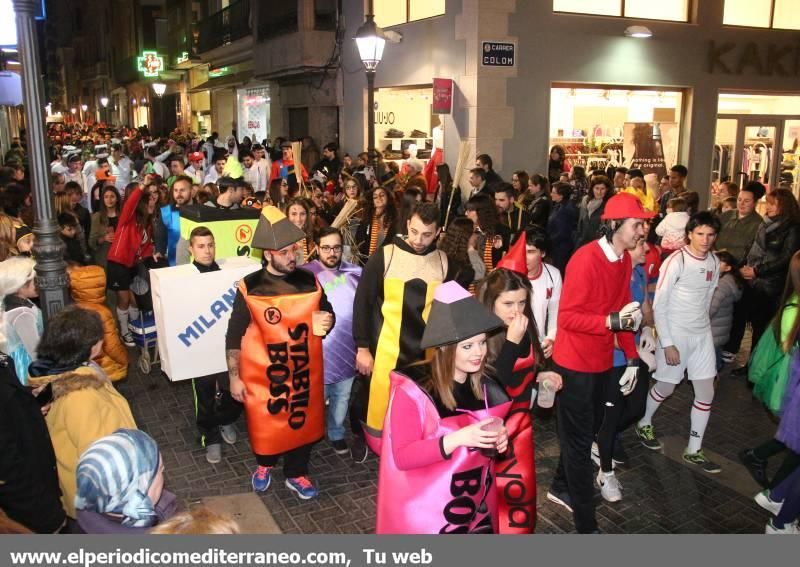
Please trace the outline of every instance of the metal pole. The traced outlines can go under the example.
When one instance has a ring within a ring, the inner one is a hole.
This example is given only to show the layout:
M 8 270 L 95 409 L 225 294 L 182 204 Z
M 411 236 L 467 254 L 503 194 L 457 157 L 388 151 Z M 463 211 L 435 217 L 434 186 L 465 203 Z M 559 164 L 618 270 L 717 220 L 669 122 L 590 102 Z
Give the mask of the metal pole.
M 63 309 L 69 298 L 67 290 L 68 282 L 63 259 L 63 244 L 59 234 L 59 228 L 53 216 L 52 195 L 49 186 L 49 174 L 47 144 L 42 113 L 43 106 L 41 73 L 37 52 L 36 31 L 34 25 L 34 14 L 40 1 L 36 0 L 13 0 L 16 17 L 19 56 L 22 69 L 22 85 L 27 127 L 28 160 L 33 190 L 32 194 L 35 219 L 33 230 L 36 237 L 34 253 L 40 302 L 45 320 Z
M 375 79 L 375 71 L 366 70 L 368 90 L 367 113 L 367 132 L 368 134 L 367 149 L 369 160 L 369 165 L 373 167 L 376 165 L 375 144 L 374 108 L 374 101 L 375 89 L 374 85 Z

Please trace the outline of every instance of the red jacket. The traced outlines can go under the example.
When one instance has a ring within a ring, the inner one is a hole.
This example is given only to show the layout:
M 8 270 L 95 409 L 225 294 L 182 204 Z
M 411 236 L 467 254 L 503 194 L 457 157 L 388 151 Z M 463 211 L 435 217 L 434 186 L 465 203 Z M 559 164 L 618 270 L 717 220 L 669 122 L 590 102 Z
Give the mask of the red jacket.
M 117 228 L 114 235 L 114 239 L 108 253 L 108 260 L 132 268 L 138 261 L 153 256 L 153 232 L 152 225 L 146 229 L 137 225 L 135 214 L 136 208 L 144 193 L 141 187 L 137 187 L 127 195 L 120 214 Z
M 632 270 L 631 260 L 627 250 L 623 255 L 622 260 L 610 262 L 596 239 L 577 250 L 568 263 L 560 300 L 553 359 L 559 366 L 576 372 L 589 373 L 603 372 L 613 367 L 614 340 L 615 336 L 606 326 L 606 319 L 609 313 L 618 311 L 631 301 L 630 285 Z M 629 360 L 638 358 L 634 337 L 631 332 L 616 333 L 617 342 Z

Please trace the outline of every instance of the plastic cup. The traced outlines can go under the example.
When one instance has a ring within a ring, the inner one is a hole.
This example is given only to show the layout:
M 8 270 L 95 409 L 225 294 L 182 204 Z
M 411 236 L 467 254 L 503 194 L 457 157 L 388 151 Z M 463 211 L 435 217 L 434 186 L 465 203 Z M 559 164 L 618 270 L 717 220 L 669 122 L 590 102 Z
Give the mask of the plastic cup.
M 555 389 L 550 380 L 545 379 L 539 384 L 537 401 L 539 408 L 548 409 L 553 407 L 555 399 Z
M 313 311 L 312 314 L 312 333 L 316 336 L 324 337 L 327 333 L 324 329 L 324 322 L 329 314 L 324 311 Z
M 502 430 L 503 426 L 503 421 L 501 418 L 493 416 L 491 419 L 491 421 L 481 426 L 481 430 L 485 431 L 494 432 L 498 432 Z M 497 450 L 495 446 L 490 448 L 481 448 L 480 451 L 484 456 L 491 458 L 497 456 Z

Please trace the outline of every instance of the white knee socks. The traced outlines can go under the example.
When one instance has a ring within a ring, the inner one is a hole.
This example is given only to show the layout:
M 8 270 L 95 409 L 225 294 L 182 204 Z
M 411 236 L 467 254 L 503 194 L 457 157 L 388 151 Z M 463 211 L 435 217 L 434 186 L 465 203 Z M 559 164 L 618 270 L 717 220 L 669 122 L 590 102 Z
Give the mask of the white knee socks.
M 695 394 L 694 401 L 691 411 L 691 425 L 690 434 L 687 452 L 692 453 L 696 453 L 701 449 L 703 437 L 710 417 L 710 412 L 714 395 L 713 379 L 693 381 L 694 390 Z
M 117 316 L 120 326 L 120 333 L 123 335 L 128 332 L 129 313 L 128 309 L 124 310 L 117 308 L 116 311 Z
M 676 385 L 664 382 L 657 382 L 650 390 L 647 398 L 645 415 L 638 423 L 639 426 L 652 425 L 652 418 L 663 402 L 674 392 Z

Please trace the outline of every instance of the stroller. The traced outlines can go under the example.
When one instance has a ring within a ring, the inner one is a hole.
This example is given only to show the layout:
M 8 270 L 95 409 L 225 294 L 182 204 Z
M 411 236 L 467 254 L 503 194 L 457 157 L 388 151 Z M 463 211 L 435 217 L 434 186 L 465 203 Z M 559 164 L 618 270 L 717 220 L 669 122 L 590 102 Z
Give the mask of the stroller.
M 138 264 L 138 272 L 131 283 L 130 289 L 134 296 L 139 310 L 139 317 L 129 321 L 128 329 L 132 333 L 135 343 L 140 350 L 140 354 L 137 365 L 142 374 L 149 374 L 153 366 L 160 364 L 160 357 L 157 342 L 157 336 L 150 282 L 150 270 L 155 268 L 166 267 L 166 262 L 158 263 L 150 258 Z

